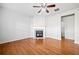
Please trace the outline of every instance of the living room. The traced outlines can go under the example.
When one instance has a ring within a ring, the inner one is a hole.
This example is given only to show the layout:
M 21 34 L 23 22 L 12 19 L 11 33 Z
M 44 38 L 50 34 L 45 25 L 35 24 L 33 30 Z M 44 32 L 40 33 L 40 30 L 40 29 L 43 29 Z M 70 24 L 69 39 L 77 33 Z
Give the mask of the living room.
M 76 55 L 74 54 L 79 54 L 79 30 L 78 32 L 79 28 L 78 29 L 79 22 L 78 24 L 79 20 L 78 21 L 79 17 L 79 3 L 0 3 L 0 40 L 1 50 L 0 54 L 3 55 L 11 55 L 9 54 L 13 55 L 17 54 L 17 55 L 21 54 L 19 55 L 55 55 L 53 54 L 57 55 L 61 54 L 60 55 L 66 54 L 67 55 L 72 54 Z M 65 50 L 62 50 L 62 52 L 61 52 L 61 48 Z M 22 50 L 23 49 L 24 52 L 21 52 Z M 25 45 L 27 47 L 25 48 L 24 46 Z M 74 47 L 74 51 L 73 53 L 73 49 Z M 25 44 L 23 45 L 23 42 Z M 19 50 L 18 51 L 18 52 L 15 51 Z M 67 47 L 62 47 L 65 46 Z M 39 51 L 40 49 L 40 53 Z M 66 43 L 63 43 L 64 42 Z M 52 52 L 53 51 L 55 52 Z M 24 47 L 24 49 L 23 48 Z

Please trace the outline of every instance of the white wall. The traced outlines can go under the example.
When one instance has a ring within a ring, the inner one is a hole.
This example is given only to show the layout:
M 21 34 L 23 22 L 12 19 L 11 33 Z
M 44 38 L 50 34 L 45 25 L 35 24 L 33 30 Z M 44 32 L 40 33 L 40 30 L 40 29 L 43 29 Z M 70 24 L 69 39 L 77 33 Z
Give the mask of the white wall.
M 60 28 L 61 24 L 59 15 L 54 15 L 56 16 L 50 16 L 46 17 L 46 36 L 52 38 L 59 39 L 60 41 L 61 37 L 61 26 Z
M 21 14 L 16 12 L 16 11 L 5 8 L 0 8 L 0 13 L 1 11 L 0 16 L 0 43 L 3 43 L 16 40 L 26 38 L 30 36 L 29 31 L 30 33 L 30 22 L 29 17 L 21 15 Z
M 37 15 L 33 17 L 32 20 L 32 27 L 45 27 L 45 17 L 40 15 L 39 16 Z

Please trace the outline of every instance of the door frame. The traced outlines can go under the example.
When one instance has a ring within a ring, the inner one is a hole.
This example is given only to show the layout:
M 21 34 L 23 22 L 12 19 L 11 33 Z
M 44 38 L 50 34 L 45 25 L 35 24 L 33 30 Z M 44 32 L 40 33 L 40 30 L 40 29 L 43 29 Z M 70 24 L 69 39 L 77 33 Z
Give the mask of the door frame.
M 73 27 L 75 28 L 75 13 L 70 14 L 61 16 L 61 36 L 61 40 L 65 39 L 65 35 L 63 38 L 62 31 L 62 23 L 63 19 L 62 18 L 65 17 L 74 15 L 74 21 L 73 19 L 74 23 L 74 26 Z M 74 41 L 75 40 L 74 36 L 75 37 L 75 29 L 72 30 L 74 31 L 73 33 L 73 37 L 74 35 L 73 40 Z

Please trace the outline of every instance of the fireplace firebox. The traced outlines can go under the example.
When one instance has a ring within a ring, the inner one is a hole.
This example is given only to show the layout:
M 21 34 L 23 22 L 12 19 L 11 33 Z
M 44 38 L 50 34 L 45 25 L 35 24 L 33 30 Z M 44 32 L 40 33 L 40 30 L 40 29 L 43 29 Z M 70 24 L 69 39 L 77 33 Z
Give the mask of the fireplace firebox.
M 43 37 L 43 30 L 36 30 L 36 37 Z

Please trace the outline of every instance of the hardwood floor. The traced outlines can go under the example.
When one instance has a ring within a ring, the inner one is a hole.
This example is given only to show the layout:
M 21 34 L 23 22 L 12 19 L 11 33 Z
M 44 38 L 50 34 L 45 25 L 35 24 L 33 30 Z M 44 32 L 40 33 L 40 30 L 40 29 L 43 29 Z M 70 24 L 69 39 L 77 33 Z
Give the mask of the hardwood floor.
M 65 39 L 67 40 L 58 40 L 49 38 L 43 39 L 39 39 L 27 38 L 29 39 L 25 39 L 17 41 L 7 43 L 1 44 L 0 45 L 0 54 L 3 55 L 72 55 L 79 54 L 79 45 L 77 44 L 73 44 L 75 43 L 71 40 Z

